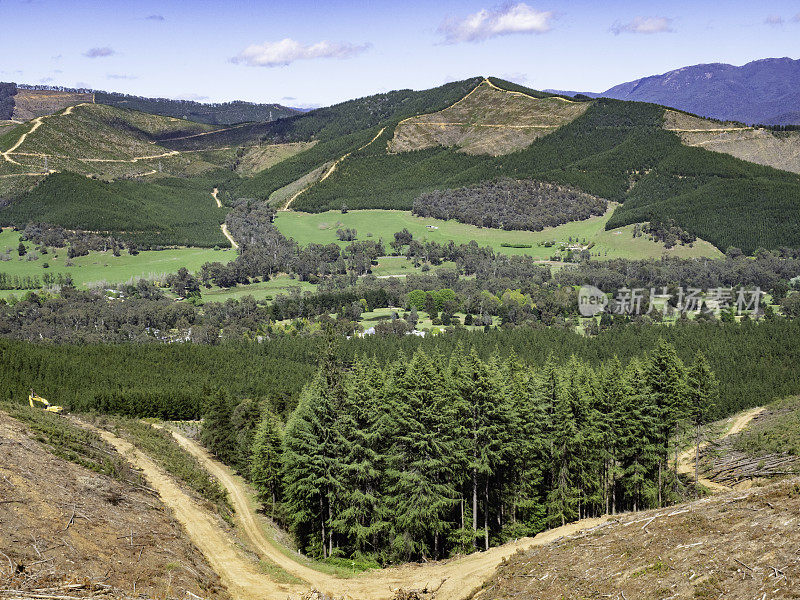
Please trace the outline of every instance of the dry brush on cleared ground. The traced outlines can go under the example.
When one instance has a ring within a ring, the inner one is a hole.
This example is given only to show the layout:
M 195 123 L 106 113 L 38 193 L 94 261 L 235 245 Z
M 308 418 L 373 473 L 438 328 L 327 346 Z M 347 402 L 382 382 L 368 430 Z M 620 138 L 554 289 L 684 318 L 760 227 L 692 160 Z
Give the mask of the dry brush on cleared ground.
M 696 598 L 754 599 L 800 598 L 800 479 L 796 478 L 744 491 L 736 490 L 676 507 L 621 516 L 594 529 L 519 553 L 503 564 L 475 597 L 480 600 L 609 598 L 625 600 Z
M 111 478 L 50 454 L 39 441 L 47 437 L 0 412 L 0 536 L 0 598 L 55 600 L 82 597 L 204 598 L 209 600 L 228 598 L 215 574 L 156 495 L 136 482 L 139 476 L 133 471 L 121 473 L 119 478 Z M 115 455 L 110 447 L 98 445 L 93 451 Z M 124 460 L 118 456 L 114 459 L 123 464 Z

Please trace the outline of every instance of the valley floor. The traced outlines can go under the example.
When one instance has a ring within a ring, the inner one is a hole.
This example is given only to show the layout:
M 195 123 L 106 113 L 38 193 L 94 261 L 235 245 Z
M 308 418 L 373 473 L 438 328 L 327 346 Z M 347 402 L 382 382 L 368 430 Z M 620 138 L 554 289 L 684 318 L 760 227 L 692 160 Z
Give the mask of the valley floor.
M 356 228 L 359 240 L 382 240 L 388 245 L 394 238 L 394 233 L 406 228 L 419 241 L 433 241 L 444 244 L 451 240 L 458 244 L 475 241 L 481 246 L 490 246 L 497 252 L 509 254 L 526 254 L 545 261 L 558 253 L 557 244 L 562 243 L 595 244 L 590 250 L 597 259 L 626 258 L 633 259 L 656 258 L 666 255 L 687 258 L 705 257 L 718 258 L 723 254 L 708 242 L 699 239 L 691 246 L 678 245 L 668 251 L 663 244 L 649 240 L 644 236 L 633 238 L 633 225 L 606 231 L 605 226 L 617 205 L 612 205 L 604 215 L 545 229 L 539 232 L 525 231 L 508 231 L 474 226 L 451 220 L 417 217 L 408 211 L 392 210 L 351 210 L 344 214 L 339 211 L 316 213 L 285 211 L 276 214 L 275 225 L 285 236 L 294 238 L 299 244 L 317 243 L 322 244 L 333 243 L 346 244 L 337 240 L 336 233 L 339 228 Z M 530 248 L 510 247 L 514 245 L 530 245 Z

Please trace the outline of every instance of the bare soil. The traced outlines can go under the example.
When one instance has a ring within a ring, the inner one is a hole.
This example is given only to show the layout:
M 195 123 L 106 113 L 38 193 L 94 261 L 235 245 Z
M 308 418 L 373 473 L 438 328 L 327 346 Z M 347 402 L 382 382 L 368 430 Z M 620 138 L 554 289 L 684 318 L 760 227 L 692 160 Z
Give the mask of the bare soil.
M 552 132 L 583 114 L 590 103 L 571 102 L 557 97 L 539 99 L 515 92 L 509 92 L 496 87 L 486 80 L 465 97 L 451 106 L 439 112 L 410 118 L 398 123 L 388 149 L 393 152 L 416 150 L 438 146 L 457 147 L 468 154 L 487 154 L 496 156 L 510 153 L 528 146 L 536 139 Z
M 496 574 L 475 597 L 482 600 L 604 598 L 635 600 L 698 598 L 753 599 L 800 598 L 800 478 L 742 491 L 736 490 L 672 508 L 625 515 L 590 532 L 570 537 L 516 555 L 498 569 Z
M 744 160 L 800 174 L 800 132 L 775 132 L 761 128 L 745 127 L 730 123 L 720 123 L 687 115 L 676 111 L 666 110 L 665 115 L 665 128 L 678 134 L 685 145 L 700 147 L 717 152 L 725 153 Z
M 70 106 L 93 101 L 93 94 L 88 94 L 46 90 L 35 90 L 19 89 L 14 98 L 15 104 L 13 118 L 20 121 L 27 121 L 36 117 L 50 115 Z
M 101 593 L 112 597 L 189 598 L 193 595 L 210 600 L 229 598 L 217 575 L 190 541 L 158 496 L 133 483 L 112 479 L 52 455 L 36 440 L 26 426 L 0 412 L 0 577 L 0 598 L 82 597 Z M 125 474 L 129 480 L 140 480 L 136 472 Z

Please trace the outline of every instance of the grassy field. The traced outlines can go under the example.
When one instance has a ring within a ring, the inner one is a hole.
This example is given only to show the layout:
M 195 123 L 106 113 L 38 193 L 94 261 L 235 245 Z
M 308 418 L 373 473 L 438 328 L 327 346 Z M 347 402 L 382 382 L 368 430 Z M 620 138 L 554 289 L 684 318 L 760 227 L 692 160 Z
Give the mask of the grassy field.
M 554 248 L 541 245 L 550 241 L 568 243 L 570 239 L 596 243 L 591 252 L 599 258 L 656 258 L 666 254 L 685 258 L 702 257 L 721 257 L 722 253 L 707 242 L 698 240 L 690 247 L 681 245 L 667 251 L 663 246 L 644 237 L 633 238 L 631 225 L 607 232 L 604 228 L 613 208 L 604 215 L 547 229 L 539 232 L 502 230 L 482 228 L 457 222 L 417 217 L 406 211 L 382 210 L 354 210 L 344 214 L 336 210 L 314 214 L 298 212 L 279 212 L 274 223 L 286 235 L 293 238 L 303 245 L 310 243 L 338 243 L 343 246 L 347 243 L 337 241 L 336 232 L 339 227 L 356 228 L 359 240 L 382 238 L 388 246 L 395 232 L 407 228 L 417 240 L 464 243 L 474 240 L 480 245 L 487 245 L 502 253 L 530 255 L 540 259 L 547 259 L 556 253 Z M 502 247 L 502 243 L 515 244 L 531 244 L 531 248 Z
M 297 279 L 293 279 L 287 275 L 280 275 L 268 281 L 246 285 L 242 285 L 231 288 L 225 288 L 213 287 L 209 289 L 201 286 L 201 293 L 203 300 L 213 302 L 223 302 L 229 299 L 239 300 L 246 296 L 252 296 L 256 300 L 266 300 L 274 298 L 278 294 L 287 294 L 291 289 L 299 287 L 301 292 L 315 290 L 317 286 L 308 282 L 302 282 Z
M 134 257 L 124 252 L 117 258 L 110 252 L 91 252 L 87 255 L 70 259 L 74 266 L 66 267 L 67 255 L 66 249 L 51 249 L 48 255 L 39 255 L 39 260 L 31 261 L 19 257 L 17 250 L 20 240 L 20 233 L 11 229 L 3 229 L 0 233 L 0 254 L 4 254 L 10 248 L 11 261 L 0 261 L 0 271 L 12 275 L 41 277 L 46 273 L 57 275 L 61 273 L 71 275 L 76 286 L 81 287 L 101 282 L 116 284 L 139 278 L 157 279 L 162 275 L 175 272 L 181 267 L 185 267 L 191 272 L 197 271 L 206 262 L 217 261 L 227 263 L 236 257 L 235 252 L 229 249 L 216 251 L 211 249 L 195 248 L 177 248 L 158 251 L 143 251 Z M 21 296 L 25 292 L 18 290 L 2 290 L 0 296 L 16 295 Z M 27 242 L 25 244 L 29 252 L 35 251 L 33 243 Z M 46 269 L 42 266 L 46 263 L 50 266 Z

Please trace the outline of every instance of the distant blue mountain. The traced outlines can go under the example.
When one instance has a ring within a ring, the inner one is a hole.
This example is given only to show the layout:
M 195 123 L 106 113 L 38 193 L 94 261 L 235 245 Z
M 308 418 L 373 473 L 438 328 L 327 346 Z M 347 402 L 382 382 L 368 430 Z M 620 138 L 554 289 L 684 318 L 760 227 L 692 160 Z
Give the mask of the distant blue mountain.
M 581 92 L 592 97 L 602 96 L 623 100 L 650 102 L 673 107 L 703 116 L 752 124 L 800 125 L 800 61 L 787 58 L 766 58 L 738 66 L 720 63 L 694 65 L 620 84 L 601 93 Z M 573 95 L 578 92 L 560 92 Z
M 787 58 L 769 58 L 751 62 L 739 67 L 720 63 L 696 65 L 618 85 L 604 92 L 602 96 L 620 99 L 660 103 L 704 116 L 727 120 L 734 120 L 752 124 L 758 123 L 783 125 L 800 124 L 800 61 Z

